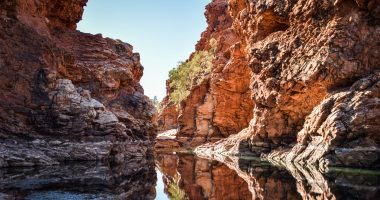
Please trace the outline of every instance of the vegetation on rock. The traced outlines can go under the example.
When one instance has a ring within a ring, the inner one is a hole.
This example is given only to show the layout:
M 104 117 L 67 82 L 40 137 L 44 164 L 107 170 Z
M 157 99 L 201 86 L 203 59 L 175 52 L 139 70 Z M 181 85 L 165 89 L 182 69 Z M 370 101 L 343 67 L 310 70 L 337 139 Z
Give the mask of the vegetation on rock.
M 177 105 L 190 94 L 190 90 L 192 86 L 197 85 L 201 82 L 206 75 L 211 72 L 212 65 L 212 61 L 214 58 L 214 48 L 207 51 L 199 51 L 195 52 L 193 56 L 187 61 L 183 62 L 179 62 L 178 66 L 169 71 L 169 75 L 170 87 L 172 91 L 170 95 L 170 100 Z M 216 40 L 210 40 L 210 45 L 216 46 Z
M 189 199 L 186 195 L 185 191 L 180 188 L 178 184 L 178 181 L 173 180 L 169 185 L 168 190 L 169 195 L 171 200 L 187 200 Z M 176 176 L 175 178 L 179 180 L 178 176 L 177 178 Z

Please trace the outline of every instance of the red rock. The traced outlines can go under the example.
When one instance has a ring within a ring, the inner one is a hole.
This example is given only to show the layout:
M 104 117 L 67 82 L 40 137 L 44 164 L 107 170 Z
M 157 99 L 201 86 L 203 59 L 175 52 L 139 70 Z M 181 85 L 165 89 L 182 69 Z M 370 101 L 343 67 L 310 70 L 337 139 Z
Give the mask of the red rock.
M 178 127 L 177 117 L 178 119 L 178 109 L 176 105 L 172 102 L 170 100 L 170 93 L 172 92 L 170 86 L 169 79 L 166 83 L 166 89 L 167 93 L 165 98 L 164 98 L 160 104 L 161 110 L 157 118 L 157 123 L 159 132 L 160 131 L 164 131 L 174 129 Z
M 4 0 L 0 4 L 0 137 L 2 141 L 0 145 L 0 166 L 10 166 L 52 164 L 65 160 L 100 160 L 113 158 L 117 162 L 133 156 L 144 156 L 153 145 L 149 145 L 155 136 L 155 128 L 152 122 L 155 112 L 148 98 L 144 94 L 139 82 L 144 70 L 139 61 L 139 54 L 134 53 L 131 45 L 97 35 L 86 34 L 75 30 L 76 24 L 81 18 L 86 0 L 44 0 L 40 1 L 30 0 Z M 57 146 L 52 148 L 52 142 Z
M 208 24 L 207 30 L 203 32 L 200 40 L 196 46 L 196 51 L 209 51 L 212 47 L 210 43 L 217 40 L 217 44 L 214 50 L 216 59 L 214 60 L 211 74 L 207 75 L 199 85 L 195 85 L 191 88 L 190 95 L 184 100 L 180 104 L 178 116 L 178 131 L 177 138 L 185 147 L 195 147 L 206 142 L 215 141 L 229 136 L 238 132 L 247 126 L 252 114 L 252 109 L 251 92 L 249 89 L 249 82 L 251 77 L 251 73 L 244 55 L 241 53 L 242 49 L 237 36 L 232 28 L 232 19 L 228 12 L 227 0 L 215 0 L 206 7 L 206 16 Z M 164 113 L 175 113 L 170 111 L 173 107 L 168 107 L 161 112 Z M 171 95 L 169 91 L 167 98 Z M 170 87 L 166 90 L 170 91 Z
M 253 111 L 252 119 L 246 129 L 237 134 L 213 143 L 204 145 L 197 149 L 198 153 L 239 154 L 247 154 L 262 155 L 279 148 L 278 153 L 273 152 L 270 156 L 302 163 L 319 163 L 331 165 L 370 167 L 379 167 L 378 149 L 379 143 L 378 134 L 373 133 L 379 126 L 378 118 L 380 114 L 377 89 L 373 88 L 361 92 L 352 85 L 363 78 L 369 87 L 377 82 L 376 75 L 380 65 L 379 53 L 379 18 L 377 14 L 379 7 L 377 1 L 359 1 L 355 2 L 339 1 L 332 2 L 309 0 L 295 2 L 287 0 L 275 1 L 259 1 L 229 0 L 229 10 L 233 20 L 233 29 L 239 39 L 240 50 L 236 54 L 245 57 L 247 65 L 251 68 L 252 76 L 250 80 L 250 87 L 253 103 L 250 107 Z M 224 111 L 222 121 L 227 122 L 234 119 L 229 113 Z M 371 111 L 368 116 L 362 114 L 364 110 Z M 295 144 L 293 150 L 284 151 L 283 148 L 290 148 Z M 372 73 L 375 77 L 365 78 Z M 212 95 L 210 91 L 202 96 Z M 217 60 L 225 59 L 217 55 Z M 229 81 L 220 85 L 228 85 Z M 343 149 L 349 150 L 347 154 Z

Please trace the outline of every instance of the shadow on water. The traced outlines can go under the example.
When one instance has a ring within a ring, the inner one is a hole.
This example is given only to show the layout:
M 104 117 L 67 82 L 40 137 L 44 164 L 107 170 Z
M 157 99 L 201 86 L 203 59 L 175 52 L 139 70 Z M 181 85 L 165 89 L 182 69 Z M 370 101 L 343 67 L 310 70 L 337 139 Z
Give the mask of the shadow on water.
M 116 164 L 93 162 L 66 163 L 62 165 L 24 168 L 8 168 L 0 169 L 0 199 L 54 200 L 67 199 L 73 200 L 104 199 L 165 199 L 169 198 L 178 200 L 185 199 L 193 199 L 197 200 L 208 199 L 212 200 L 233 199 L 243 200 L 248 199 L 290 200 L 299 199 L 380 199 L 380 173 L 375 171 L 338 168 L 332 168 L 328 171 L 323 173 L 312 167 L 304 167 L 283 163 L 262 161 L 258 158 L 246 157 L 235 157 L 221 156 L 210 159 L 198 157 L 190 154 L 182 153 L 175 154 L 171 152 L 155 154 L 155 159 L 134 159 L 122 164 Z

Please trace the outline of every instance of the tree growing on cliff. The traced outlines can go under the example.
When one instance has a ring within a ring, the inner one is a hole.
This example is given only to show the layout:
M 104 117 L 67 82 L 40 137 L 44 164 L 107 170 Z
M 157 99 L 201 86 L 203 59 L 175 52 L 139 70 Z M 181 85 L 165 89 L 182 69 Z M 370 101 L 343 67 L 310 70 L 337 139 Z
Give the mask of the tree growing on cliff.
M 199 51 L 195 52 L 191 59 L 185 62 L 179 62 L 178 66 L 172 69 L 169 73 L 170 86 L 172 90 L 170 96 L 170 100 L 177 105 L 189 95 L 191 87 L 200 84 L 203 79 L 207 74 L 211 72 L 212 65 L 212 61 L 214 58 L 214 50 L 212 49 L 208 51 Z

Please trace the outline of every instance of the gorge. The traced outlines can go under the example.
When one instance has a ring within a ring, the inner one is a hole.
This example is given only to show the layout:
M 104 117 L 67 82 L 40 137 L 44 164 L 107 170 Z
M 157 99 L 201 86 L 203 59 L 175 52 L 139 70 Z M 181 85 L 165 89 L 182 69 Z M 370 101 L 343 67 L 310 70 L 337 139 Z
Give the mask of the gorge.
M 206 7 L 207 29 L 202 33 L 193 53 L 170 72 L 166 85 L 166 95 L 158 107 L 146 96 L 140 83 L 144 69 L 140 61 L 140 55 L 133 50 L 133 46 L 120 40 L 78 31 L 77 24 L 82 18 L 87 0 L 2 0 L 0 6 L 0 199 L 161 199 L 160 192 L 169 199 L 378 199 L 380 195 L 380 67 L 380 0 L 212 0 Z M 159 184 L 163 185 L 164 191 L 157 190 Z
M 211 73 L 205 74 L 202 82 L 189 87 L 189 95 L 178 105 L 176 142 L 185 147 L 195 148 L 197 154 L 210 157 L 216 154 L 229 155 L 252 155 L 280 161 L 313 164 L 326 166 L 379 167 L 379 138 L 378 134 L 380 114 L 379 105 L 379 37 L 379 1 L 315 1 L 311 0 L 299 1 L 284 0 L 278 1 L 216 0 L 207 6 L 206 16 L 209 25 L 196 47 L 196 52 L 211 49 L 210 40 L 217 40 Z M 173 105 L 170 101 L 170 92 L 177 89 L 175 85 L 171 88 L 169 83 L 168 96 L 163 102 L 164 109 L 158 119 L 159 125 L 164 128 L 173 127 Z

